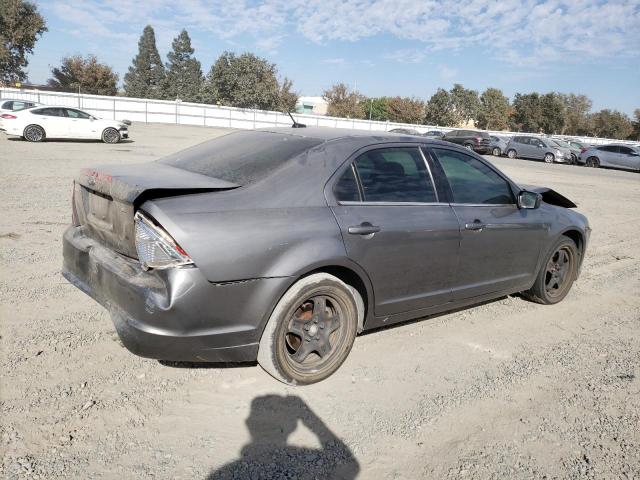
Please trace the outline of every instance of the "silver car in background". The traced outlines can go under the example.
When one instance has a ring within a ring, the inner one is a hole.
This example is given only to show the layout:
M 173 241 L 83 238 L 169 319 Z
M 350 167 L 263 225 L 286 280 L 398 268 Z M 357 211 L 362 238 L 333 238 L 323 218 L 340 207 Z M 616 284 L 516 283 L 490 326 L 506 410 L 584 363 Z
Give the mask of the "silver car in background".
M 502 137 L 495 135 L 491 135 L 491 145 L 490 143 L 491 150 L 491 154 L 498 157 L 502 155 L 506 152 L 507 146 L 509 139 L 508 137 Z
M 609 145 L 591 147 L 582 152 L 578 159 L 578 163 L 592 168 L 605 167 L 611 167 L 636 171 L 640 171 L 640 146 L 611 144 Z
M 547 163 L 571 163 L 571 153 L 569 149 L 562 147 L 549 138 L 539 137 L 527 135 L 516 135 L 508 142 L 506 152 L 508 157 L 512 159 L 521 158 L 543 160 Z

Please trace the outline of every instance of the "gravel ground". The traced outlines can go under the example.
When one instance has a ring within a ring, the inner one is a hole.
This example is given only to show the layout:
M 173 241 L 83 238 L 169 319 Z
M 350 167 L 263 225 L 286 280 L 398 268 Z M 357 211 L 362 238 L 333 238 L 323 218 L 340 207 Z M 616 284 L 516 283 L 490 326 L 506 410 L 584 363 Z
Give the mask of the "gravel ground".
M 217 129 L 167 125 L 133 125 L 131 142 L 111 146 L 92 142 L 50 142 L 35 145 L 0 136 L 1 202 L 4 211 L 0 219 L 0 447 L 0 478 L 160 478 L 183 479 L 252 478 L 523 478 L 640 478 L 640 237 L 639 232 L 640 174 L 491 158 L 516 181 L 553 187 L 575 201 L 590 220 L 593 232 L 582 276 L 566 299 L 556 306 L 539 306 L 516 296 L 358 337 L 348 360 L 332 378 L 310 387 L 294 388 L 277 383 L 256 366 L 205 368 L 200 365 L 172 365 L 135 357 L 120 346 L 106 311 L 61 278 L 61 236 L 70 219 L 71 178 L 79 168 L 96 164 L 148 161 L 222 133 Z

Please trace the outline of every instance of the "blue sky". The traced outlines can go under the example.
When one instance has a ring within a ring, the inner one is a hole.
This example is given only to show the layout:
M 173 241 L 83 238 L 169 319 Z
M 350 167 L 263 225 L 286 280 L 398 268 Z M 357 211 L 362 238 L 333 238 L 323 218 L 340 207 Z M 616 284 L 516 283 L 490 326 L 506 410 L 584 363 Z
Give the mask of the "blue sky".
M 295 90 L 304 95 L 319 95 L 335 82 L 345 82 L 368 96 L 390 95 L 415 96 L 427 99 L 440 87 L 449 88 L 456 82 L 480 91 L 490 86 L 500 88 L 511 98 L 516 92 L 549 91 L 584 93 L 592 99 L 594 109 L 614 108 L 630 114 L 640 106 L 640 0 L 595 1 L 521 0 L 484 1 L 468 0 L 266 0 L 262 1 L 224 0 L 44 0 L 36 2 L 50 29 L 36 45 L 28 70 L 31 82 L 44 82 L 64 55 L 94 53 L 99 60 L 112 66 L 122 78 L 137 51 L 137 42 L 144 26 L 150 24 L 154 27 L 160 52 L 165 57 L 173 39 L 182 28 L 187 28 L 205 75 L 221 51 L 251 51 L 277 64 L 280 75 L 293 79 Z

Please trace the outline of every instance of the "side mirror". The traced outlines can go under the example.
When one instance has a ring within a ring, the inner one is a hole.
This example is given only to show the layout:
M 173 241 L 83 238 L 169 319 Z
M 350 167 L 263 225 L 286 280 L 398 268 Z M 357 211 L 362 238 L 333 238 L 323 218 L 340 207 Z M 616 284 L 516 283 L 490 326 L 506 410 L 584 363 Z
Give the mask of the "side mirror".
M 540 205 L 543 196 L 538 193 L 523 190 L 519 193 L 518 198 L 518 207 L 521 209 L 537 209 Z

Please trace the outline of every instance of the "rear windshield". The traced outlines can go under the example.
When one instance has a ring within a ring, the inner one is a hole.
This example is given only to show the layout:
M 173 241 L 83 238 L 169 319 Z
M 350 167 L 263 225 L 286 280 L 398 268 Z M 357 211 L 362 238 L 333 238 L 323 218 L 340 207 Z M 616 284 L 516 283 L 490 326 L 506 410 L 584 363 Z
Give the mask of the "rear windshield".
M 285 134 L 254 131 L 241 131 L 219 137 L 163 158 L 159 162 L 192 172 L 220 179 L 240 185 L 250 184 L 264 177 L 287 162 L 288 160 L 323 142 L 315 138 L 306 138 Z

